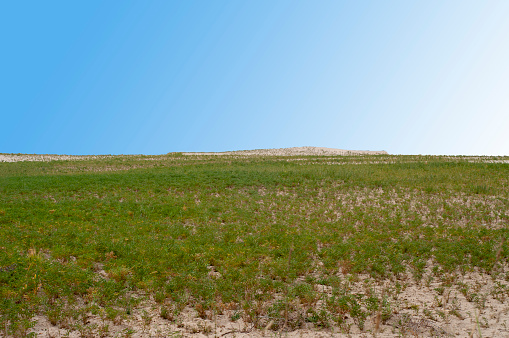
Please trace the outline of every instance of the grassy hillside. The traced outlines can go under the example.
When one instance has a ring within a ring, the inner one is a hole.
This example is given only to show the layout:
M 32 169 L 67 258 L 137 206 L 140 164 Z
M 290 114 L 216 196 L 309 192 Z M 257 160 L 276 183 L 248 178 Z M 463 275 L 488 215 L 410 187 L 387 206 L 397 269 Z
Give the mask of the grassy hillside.
M 401 309 L 396 299 L 408 280 L 438 283 L 435 294 L 440 297 L 447 288 L 462 290 L 482 310 L 482 298 L 462 283 L 460 276 L 476 271 L 489 275 L 500 284 L 500 297 L 509 296 L 507 285 L 509 249 L 506 242 L 509 232 L 509 164 L 496 162 L 507 158 L 484 159 L 406 156 L 296 157 L 216 157 L 171 155 L 162 156 L 130 156 L 78 161 L 0 163 L 0 333 L 18 336 L 33 326 L 32 318 L 37 314 L 46 316 L 52 324 L 69 330 L 86 331 L 88 317 L 95 316 L 110 324 L 127 319 L 146 296 L 156 302 L 158 314 L 170 322 L 176 322 L 184 308 L 193 308 L 202 319 L 227 312 L 232 321 L 240 319 L 262 329 L 271 321 L 270 330 L 294 330 L 309 322 L 325 329 L 333 326 L 346 332 L 353 325 L 362 332 L 369 317 L 386 324 Z M 100 326 L 91 329 L 99 336 Z M 354 287 L 360 280 L 364 289 Z M 134 333 L 126 329 L 125 336 Z

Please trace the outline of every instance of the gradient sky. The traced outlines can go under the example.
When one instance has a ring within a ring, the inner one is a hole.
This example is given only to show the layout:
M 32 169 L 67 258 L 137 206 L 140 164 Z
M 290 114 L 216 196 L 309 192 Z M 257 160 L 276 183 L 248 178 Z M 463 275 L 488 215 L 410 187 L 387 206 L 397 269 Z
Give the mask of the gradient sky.
M 358 150 L 385 150 L 393 154 L 456 154 L 509 155 L 509 0 L 346 1 L 336 0 L 300 1 L 293 0 L 199 1 L 3 1 L 0 5 L 0 153 L 106 154 L 160 154 L 178 151 L 214 151 L 305 146 L 317 146 Z

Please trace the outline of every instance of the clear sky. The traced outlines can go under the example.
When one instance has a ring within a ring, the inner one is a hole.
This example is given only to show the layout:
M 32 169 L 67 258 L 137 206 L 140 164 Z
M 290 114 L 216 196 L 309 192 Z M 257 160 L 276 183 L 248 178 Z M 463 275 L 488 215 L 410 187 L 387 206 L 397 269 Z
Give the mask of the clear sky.
M 178 151 L 214 151 L 305 146 L 317 146 L 358 150 L 385 150 L 393 154 L 458 154 L 509 155 L 509 0 L 344 1 L 340 0 L 299 1 L 295 0 L 197 1 L 3 1 L 0 5 L 0 153 L 106 154 L 160 154 Z

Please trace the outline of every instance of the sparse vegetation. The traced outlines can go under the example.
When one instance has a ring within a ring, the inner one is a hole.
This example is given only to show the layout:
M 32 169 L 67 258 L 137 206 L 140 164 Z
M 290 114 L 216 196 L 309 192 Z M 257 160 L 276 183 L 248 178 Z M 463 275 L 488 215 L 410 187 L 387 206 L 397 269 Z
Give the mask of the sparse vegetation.
M 391 325 L 396 332 L 410 332 L 410 314 L 432 321 L 466 318 L 453 295 L 472 303 L 472 315 L 477 331 L 486 330 L 495 319 L 475 318 L 473 314 L 486 309 L 488 298 L 505 304 L 509 291 L 508 249 L 509 219 L 509 158 L 438 157 L 426 156 L 304 156 L 294 157 L 190 156 L 171 154 L 162 156 L 123 156 L 71 161 L 0 163 L 0 335 L 18 337 L 30 332 L 35 314 L 45 316 L 52 325 L 87 336 L 110 336 L 113 326 L 125 325 L 123 336 L 135 334 L 128 322 L 135 314 L 143 322 L 140 331 L 148 332 L 155 317 L 183 328 L 179 318 L 186 309 L 192 309 L 203 323 L 191 329 L 207 334 L 213 331 L 215 316 L 222 315 L 248 330 L 288 331 L 310 326 L 323 330 L 376 332 L 384 325 Z M 400 296 L 410 285 L 422 285 L 430 290 L 430 304 L 405 304 Z M 490 283 L 469 278 L 473 272 L 490 279 Z M 155 311 L 141 308 L 144 301 L 152 301 Z M 425 325 L 434 335 L 443 332 L 430 324 Z

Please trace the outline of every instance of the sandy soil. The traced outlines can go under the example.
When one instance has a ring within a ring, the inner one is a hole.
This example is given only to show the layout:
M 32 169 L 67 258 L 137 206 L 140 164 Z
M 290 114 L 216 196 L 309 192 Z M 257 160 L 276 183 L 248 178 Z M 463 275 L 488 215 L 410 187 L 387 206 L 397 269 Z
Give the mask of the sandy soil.
M 168 320 L 160 316 L 162 305 L 143 295 L 132 295 L 144 299 L 130 317 L 114 322 L 103 320 L 96 316 L 90 315 L 87 325 L 96 329 L 87 332 L 71 331 L 51 325 L 47 318 L 42 316 L 35 317 L 36 325 L 32 331 L 39 337 L 127 337 L 126 332 L 132 329 L 132 337 L 348 337 L 356 338 L 366 337 L 509 337 L 509 306 L 506 301 L 508 281 L 497 280 L 496 275 L 488 275 L 475 271 L 464 274 L 455 273 L 464 285 L 475 291 L 478 297 L 470 300 L 455 285 L 444 289 L 442 293 L 436 293 L 440 283 L 431 279 L 433 263 L 429 262 L 423 277 L 418 281 L 410 275 L 403 275 L 397 280 L 374 281 L 367 275 L 359 275 L 351 285 L 352 293 L 364 293 L 373 290 L 377 294 L 391 294 L 391 316 L 386 322 L 380 322 L 377 329 L 377 314 L 372 315 L 367 318 L 363 329 L 361 331 L 352 318 L 345 317 L 345 322 L 342 327 L 332 326 L 327 328 L 317 327 L 311 323 L 303 323 L 299 329 L 275 331 L 271 329 L 273 322 L 270 318 L 262 318 L 261 326 L 266 329 L 255 329 L 253 324 L 242 317 L 235 321 L 230 320 L 237 310 L 224 307 L 219 315 L 208 312 L 202 317 L 194 310 L 186 307 L 176 319 Z M 314 285 L 317 291 L 327 294 L 331 293 L 331 288 L 323 285 Z M 396 282 L 402 285 L 401 291 L 395 294 L 388 291 L 395 286 Z M 345 280 L 350 280 L 351 276 L 338 272 L 338 276 Z M 497 271 L 505 275 L 509 268 L 500 266 Z M 100 336 L 99 330 L 107 326 L 107 332 Z M 501 292 L 500 284 L 505 285 L 505 292 Z

